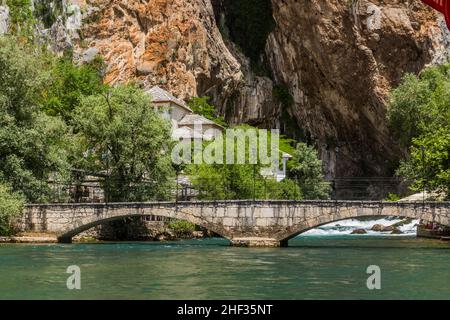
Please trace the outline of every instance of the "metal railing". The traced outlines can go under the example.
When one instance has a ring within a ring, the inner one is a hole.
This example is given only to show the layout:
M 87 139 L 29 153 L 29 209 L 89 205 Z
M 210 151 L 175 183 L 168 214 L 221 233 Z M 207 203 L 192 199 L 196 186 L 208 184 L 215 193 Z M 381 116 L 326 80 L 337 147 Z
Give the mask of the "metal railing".
M 155 185 L 153 181 L 144 181 L 137 184 L 121 184 L 104 176 L 91 176 L 81 180 L 70 182 L 52 181 L 48 183 L 50 187 L 50 197 L 49 202 L 58 203 L 98 203 L 109 202 L 158 200 L 177 201 L 208 200 L 237 200 L 242 199 L 265 200 L 274 199 L 271 195 L 273 194 L 267 179 L 258 177 L 251 181 L 245 186 L 236 186 L 231 182 L 218 187 L 214 185 L 217 181 L 213 179 L 198 179 L 192 180 L 186 177 L 173 180 L 164 197 L 160 199 L 146 198 L 146 191 L 150 194 Z M 337 200 L 343 199 L 348 200 L 384 200 L 389 193 L 402 194 L 407 193 L 407 183 L 397 178 L 360 178 L 339 178 L 324 182 L 330 189 L 330 199 Z M 289 197 L 285 200 L 301 200 L 306 197 Z

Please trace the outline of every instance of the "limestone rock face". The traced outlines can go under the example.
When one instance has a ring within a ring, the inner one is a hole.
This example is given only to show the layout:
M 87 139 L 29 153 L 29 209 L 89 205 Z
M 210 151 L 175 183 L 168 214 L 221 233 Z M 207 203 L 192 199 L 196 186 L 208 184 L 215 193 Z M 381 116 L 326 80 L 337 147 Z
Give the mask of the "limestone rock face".
M 8 31 L 9 19 L 9 10 L 8 6 L 4 5 L 0 5 L 0 35 L 4 34 Z
M 106 82 L 113 84 L 135 80 L 140 81 L 146 88 L 157 84 L 183 99 L 207 95 L 231 123 L 246 122 L 268 128 L 286 128 L 286 120 L 295 123 L 285 133 L 316 145 L 325 164 L 327 177 L 389 175 L 403 152 L 393 139 L 387 127 L 385 117 L 389 90 L 398 83 L 405 72 L 419 73 L 427 64 L 443 62 L 450 57 L 450 35 L 442 18 L 419 0 L 271 0 L 276 27 L 268 38 L 261 58 L 266 62 L 269 72 L 267 76 L 257 76 L 251 70 L 250 63 L 228 36 L 221 34 L 211 1 L 217 0 L 66 0 L 71 12 L 64 27 L 77 32 L 58 32 L 64 28 L 53 25 L 51 34 L 63 44 L 73 42 L 75 55 L 81 62 L 92 58 L 92 52 L 99 52 L 107 62 Z M 275 86 L 283 86 L 292 97 L 293 102 L 287 108 L 273 94 Z
M 244 80 L 240 65 L 225 45 L 215 22 L 212 6 L 209 0 L 150 0 L 134 1 L 112 0 L 91 0 L 89 4 L 82 31 L 84 37 L 83 44 L 97 48 L 104 57 L 109 67 L 107 71 L 106 81 L 111 84 L 137 79 L 143 82 L 145 86 L 160 85 L 171 91 L 180 98 L 189 98 L 199 94 L 215 96 L 220 94 L 222 99 L 227 99 L 227 95 Z M 80 46 L 77 51 L 83 51 Z
M 426 64 L 443 61 L 449 57 L 448 34 L 444 34 L 445 29 L 432 11 L 419 1 L 383 0 L 361 0 L 353 1 L 331 0 L 272 0 L 275 19 L 277 23 L 276 29 L 270 36 L 265 48 L 276 82 L 285 83 L 296 102 L 290 112 L 301 128 L 305 128 L 311 142 L 315 142 L 321 151 L 322 159 L 327 162 L 330 176 L 360 176 L 389 174 L 392 162 L 402 152 L 392 140 L 386 125 L 385 117 L 388 94 L 391 87 L 397 84 L 405 72 L 418 73 Z

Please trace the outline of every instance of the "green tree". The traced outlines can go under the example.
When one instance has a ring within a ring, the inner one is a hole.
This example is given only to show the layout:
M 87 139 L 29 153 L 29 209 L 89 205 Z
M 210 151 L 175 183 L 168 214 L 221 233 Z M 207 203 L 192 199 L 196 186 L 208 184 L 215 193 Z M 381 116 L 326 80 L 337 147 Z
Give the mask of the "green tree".
M 127 85 L 109 89 L 104 93 L 82 98 L 80 106 L 75 110 L 74 121 L 75 127 L 78 132 L 76 136 L 79 142 L 74 146 L 79 148 L 74 154 L 73 163 L 75 167 L 95 172 L 108 174 L 107 184 L 108 198 L 111 201 L 127 201 L 164 200 L 169 198 L 172 185 L 173 168 L 171 161 L 171 130 L 170 123 L 166 121 L 155 111 L 147 94 L 133 85 Z
M 408 160 L 402 162 L 397 173 L 413 182 L 410 188 L 414 191 L 420 191 L 425 190 L 429 192 L 437 192 L 446 195 L 448 198 L 450 194 L 450 126 L 447 126 L 433 132 L 422 135 L 418 138 L 414 138 L 410 156 Z
M 228 126 L 226 122 L 223 117 L 219 116 L 218 112 L 217 112 L 216 108 L 208 103 L 210 99 L 209 97 L 195 97 L 190 100 L 188 104 L 191 109 L 196 113 L 201 115 L 210 120 L 222 126 L 226 127 Z
M 426 68 L 418 77 L 410 74 L 405 76 L 401 84 L 392 92 L 390 108 L 388 114 L 388 119 L 391 126 L 404 146 L 410 148 L 410 155 L 400 165 L 397 174 L 404 177 L 412 182 L 411 189 L 415 191 L 426 190 L 430 192 L 440 192 L 449 195 L 450 175 L 450 162 L 449 157 L 450 141 L 450 62 L 442 65 Z
M 263 164 L 262 159 L 258 157 L 255 164 L 250 163 L 250 141 L 248 138 L 245 143 L 245 164 L 237 164 L 237 160 L 232 164 L 227 164 L 226 157 L 226 153 L 227 145 L 234 143 L 235 158 L 237 157 L 238 145 L 228 138 L 223 137 L 214 141 L 206 146 L 210 148 L 217 144 L 219 148 L 223 148 L 223 158 L 221 163 L 207 164 L 194 164 L 189 166 L 189 173 L 191 176 L 191 181 L 195 189 L 199 191 L 199 198 L 212 200 L 223 199 L 265 199 L 301 199 L 301 191 L 298 185 L 292 181 L 288 179 L 278 184 L 273 178 L 264 178 L 261 174 L 261 169 L 271 165 Z M 290 149 L 290 140 L 281 137 L 280 142 L 280 148 Z M 248 130 L 255 130 L 256 128 L 246 125 L 241 125 L 233 129 L 241 130 L 244 135 Z M 268 150 L 270 150 L 270 142 L 273 136 L 268 135 Z M 258 141 L 256 148 L 258 155 L 260 146 Z M 257 130 L 256 138 L 261 133 Z M 276 151 L 281 154 L 280 150 Z
M 70 59 L 65 58 L 59 59 L 54 62 L 50 71 L 51 72 L 50 83 L 46 91 L 42 102 L 42 106 L 46 113 L 53 116 L 60 115 L 68 122 L 70 121 L 74 110 L 79 104 L 82 98 L 86 96 L 98 94 L 105 91 L 106 87 L 103 83 L 102 73 L 103 63 L 100 56 L 91 63 L 78 66 L 74 65 Z
M 399 195 L 398 195 L 394 193 L 389 193 L 387 197 L 383 200 L 389 202 L 396 202 L 402 199 L 401 198 Z
M 322 171 L 322 163 L 318 157 L 317 152 L 314 148 L 303 143 L 299 143 L 293 155 L 293 159 L 288 163 L 288 168 L 289 176 L 297 182 L 301 190 L 301 193 L 305 199 L 328 199 L 330 191 L 330 184 L 325 181 Z
M 266 180 L 266 184 L 264 187 L 265 189 L 264 194 L 266 199 L 278 199 L 295 200 L 299 200 L 303 199 L 302 191 L 296 181 L 289 178 L 287 178 L 282 181 L 278 182 L 272 179 L 270 180 Z
M 434 66 L 426 69 L 418 76 L 411 74 L 406 74 L 398 87 L 392 91 L 388 113 L 388 121 L 392 130 L 405 147 L 411 146 L 413 138 L 416 138 L 423 134 L 448 125 L 450 117 L 450 92 L 449 88 L 450 82 L 450 62 L 439 66 Z
M 261 167 L 260 165 L 244 164 L 202 164 L 200 165 L 193 165 L 189 168 L 191 177 L 191 181 L 195 189 L 199 191 L 199 198 L 205 200 L 234 199 L 253 199 L 254 196 L 262 200 L 264 192 L 264 181 L 259 171 Z
M 47 183 L 51 176 L 54 178 L 59 175 L 64 175 L 67 169 L 65 143 L 67 128 L 63 122 L 56 117 L 46 116 L 41 110 L 39 103 L 43 98 L 43 91 L 49 81 L 49 74 L 45 71 L 48 64 L 48 58 L 34 47 L 20 44 L 16 38 L 6 37 L 0 37 L 0 176 L 10 184 L 13 190 L 22 192 L 26 197 L 28 201 L 47 201 L 50 194 L 50 189 Z
M 19 216 L 22 212 L 24 204 L 24 197 L 18 193 L 12 191 L 11 187 L 7 184 L 0 182 L 0 235 L 5 236 L 10 235 L 13 231 L 13 223 L 15 218 Z

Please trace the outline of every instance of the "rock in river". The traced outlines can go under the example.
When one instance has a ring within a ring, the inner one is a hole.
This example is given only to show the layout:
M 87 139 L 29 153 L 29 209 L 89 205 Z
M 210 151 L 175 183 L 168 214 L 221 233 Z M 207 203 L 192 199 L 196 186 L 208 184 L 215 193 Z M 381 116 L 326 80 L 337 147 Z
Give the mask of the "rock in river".
M 373 231 L 379 232 L 384 231 L 382 230 L 386 227 L 381 224 L 376 224 L 370 229 Z

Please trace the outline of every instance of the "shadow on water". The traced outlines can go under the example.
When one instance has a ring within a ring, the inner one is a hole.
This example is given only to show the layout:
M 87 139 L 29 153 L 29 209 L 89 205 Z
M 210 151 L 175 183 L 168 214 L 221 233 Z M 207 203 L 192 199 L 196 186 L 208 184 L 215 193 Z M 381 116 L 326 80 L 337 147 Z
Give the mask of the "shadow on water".
M 302 236 L 289 240 L 288 247 L 282 248 L 250 248 L 258 250 L 265 249 L 288 249 L 292 250 L 311 249 L 330 249 L 343 250 L 364 249 L 415 250 L 419 249 L 434 250 L 450 250 L 450 242 L 447 242 L 433 239 L 419 238 L 412 236 L 393 237 L 385 236 Z M 54 246 L 64 247 L 91 246 L 123 246 L 146 247 L 150 246 L 159 247 L 163 247 L 167 246 L 174 247 L 207 247 L 211 248 L 216 247 L 231 247 L 230 241 L 224 238 L 204 238 L 200 239 L 184 239 L 169 241 L 106 241 L 84 242 L 76 242 L 72 244 L 23 244 L 24 246 L 29 245 Z M 249 250 L 249 248 L 241 248 Z
M 224 247 L 230 246 L 229 240 L 222 238 L 204 238 L 200 239 L 184 239 L 169 241 L 111 241 L 75 242 L 71 244 L 59 244 L 62 246 L 66 246 L 93 245 L 111 246 L 112 245 L 122 245 L 145 246 L 168 246 L 166 245 L 175 246 L 207 246 L 211 247 L 215 246 Z

